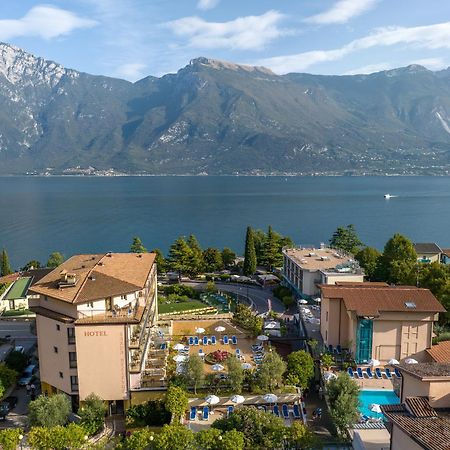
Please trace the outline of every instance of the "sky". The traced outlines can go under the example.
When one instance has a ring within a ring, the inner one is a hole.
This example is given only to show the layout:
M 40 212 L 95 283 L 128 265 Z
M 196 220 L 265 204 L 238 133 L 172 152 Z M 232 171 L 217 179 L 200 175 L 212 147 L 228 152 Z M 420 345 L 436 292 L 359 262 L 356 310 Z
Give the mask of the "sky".
M 158 76 L 175 72 L 189 63 L 191 59 L 201 56 L 244 64 L 267 66 L 276 73 L 303 72 L 319 74 L 344 74 L 367 73 L 420 63 L 431 70 L 438 70 L 450 66 L 450 0 L 184 0 L 58 0 L 43 2 L 32 0 L 1 0 L 0 5 L 0 41 L 15 45 L 35 55 L 58 62 L 66 67 L 94 74 L 106 75 L 135 81 L 149 75 Z

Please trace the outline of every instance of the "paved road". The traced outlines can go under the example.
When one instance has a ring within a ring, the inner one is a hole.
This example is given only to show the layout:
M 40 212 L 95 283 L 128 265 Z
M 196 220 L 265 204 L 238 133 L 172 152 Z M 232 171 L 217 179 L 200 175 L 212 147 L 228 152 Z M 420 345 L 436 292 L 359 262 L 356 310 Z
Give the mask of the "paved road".
M 14 320 L 0 319 L 0 337 L 10 336 L 11 340 L 9 344 L 0 345 L 0 360 L 3 360 L 6 355 L 11 349 L 12 344 L 24 346 L 25 352 L 29 352 L 36 343 L 36 336 L 31 333 L 30 324 L 30 320 Z
M 215 285 L 218 290 L 238 294 L 241 296 L 247 297 L 252 301 L 255 308 L 259 313 L 264 313 L 268 311 L 268 299 L 271 299 L 272 310 L 280 314 L 285 313 L 285 308 L 281 301 L 274 297 L 271 289 L 267 288 L 256 287 L 239 284 L 215 282 Z M 193 287 L 196 289 L 204 289 L 206 283 L 191 281 L 193 282 L 184 282 L 182 283 Z

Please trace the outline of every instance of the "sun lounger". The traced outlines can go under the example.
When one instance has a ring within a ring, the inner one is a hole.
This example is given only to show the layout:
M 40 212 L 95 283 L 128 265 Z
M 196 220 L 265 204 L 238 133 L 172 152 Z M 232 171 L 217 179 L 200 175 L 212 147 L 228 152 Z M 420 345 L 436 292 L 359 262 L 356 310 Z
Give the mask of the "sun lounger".
M 378 368 L 375 368 L 375 372 L 376 378 L 381 379 L 383 378 L 382 373 L 380 369 L 381 368 L 376 367 Z
M 333 345 L 329 344 L 328 347 L 328 351 L 331 353 L 333 353 Z
M 252 344 L 251 348 L 253 349 L 251 350 L 259 350 L 263 349 L 263 346 L 259 344 Z
M 190 418 L 191 422 L 192 420 L 196 420 L 197 418 L 197 408 L 195 407 L 191 407 L 190 410 Z
M 352 368 L 350 367 L 348 367 L 347 370 L 348 375 L 352 378 L 354 378 L 354 373 Z
M 341 345 L 337 345 L 336 348 L 337 353 L 340 354 L 342 353 L 342 349 Z
M 202 343 L 203 341 L 203 345 L 208 345 L 208 338 L 207 336 L 203 336 Z
M 258 407 L 258 409 L 263 410 L 265 412 L 267 412 L 267 407 L 264 405 L 262 405 Z
M 199 345 L 199 340 L 198 336 L 195 336 L 194 339 L 194 345 Z
M 385 368 L 385 372 L 386 376 L 388 379 L 392 379 L 392 375 L 389 368 Z
M 298 404 L 294 404 L 293 407 L 293 415 L 295 419 L 300 419 L 301 417 L 300 409 Z
M 273 408 L 273 412 L 278 418 L 280 415 L 280 413 L 278 405 L 275 404 Z
M 185 352 L 189 352 L 190 348 L 188 344 L 187 346 L 184 347 L 183 351 Z
M 397 378 L 401 378 L 402 375 L 401 374 L 397 367 L 395 367 L 394 370 L 394 372 Z
M 216 341 L 216 336 L 211 336 L 211 345 L 216 345 L 217 339 Z
M 165 350 L 167 349 L 167 343 L 163 343 L 160 345 L 160 349 Z
M 234 334 L 231 338 L 232 343 L 233 345 L 237 345 L 237 339 L 235 335 Z
M 359 366 L 357 369 L 357 377 L 363 379 L 364 377 L 362 370 Z
M 203 410 L 202 416 L 203 420 L 208 420 L 209 418 L 209 407 L 204 405 Z
M 227 345 L 228 343 L 229 345 L 229 339 L 227 335 L 224 335 L 222 339 L 223 340 L 223 344 Z
M 194 345 L 194 339 L 191 335 L 191 337 L 189 337 L 188 342 L 190 346 Z
M 200 357 L 204 357 L 205 355 L 205 354 L 201 348 L 200 348 L 198 352 L 198 353 Z
M 369 379 L 373 379 L 373 374 L 370 368 L 371 367 L 367 368 L 366 369 L 365 371 Z
M 230 404 L 227 408 L 227 417 L 229 417 L 234 411 L 234 407 L 231 405 Z
M 240 357 L 241 356 L 241 352 L 239 348 L 238 347 L 235 351 L 237 357 Z
M 284 418 L 287 419 L 289 418 L 289 412 L 287 404 L 283 404 L 282 407 L 282 413 Z

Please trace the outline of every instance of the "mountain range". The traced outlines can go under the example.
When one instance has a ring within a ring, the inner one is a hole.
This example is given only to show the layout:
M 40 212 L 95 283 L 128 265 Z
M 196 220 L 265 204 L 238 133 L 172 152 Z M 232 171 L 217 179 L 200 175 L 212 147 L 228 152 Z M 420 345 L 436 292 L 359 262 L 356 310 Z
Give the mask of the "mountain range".
M 32 174 L 116 174 L 249 174 L 258 175 L 281 174 L 450 174 L 450 69 L 434 72 L 417 65 L 365 75 L 331 76 L 304 74 L 277 75 L 263 67 L 244 66 L 202 57 L 194 60 L 175 74 L 169 74 L 159 78 L 150 76 L 134 83 L 119 79 L 82 73 L 35 56 L 8 44 L 0 44 L 0 175 Z

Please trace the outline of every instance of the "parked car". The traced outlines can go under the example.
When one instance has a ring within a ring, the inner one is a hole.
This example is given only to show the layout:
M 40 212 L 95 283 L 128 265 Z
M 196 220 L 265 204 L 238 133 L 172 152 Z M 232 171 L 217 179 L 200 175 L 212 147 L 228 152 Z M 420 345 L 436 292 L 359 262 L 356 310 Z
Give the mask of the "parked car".
M 29 364 L 24 370 L 21 377 L 18 381 L 19 386 L 24 386 L 30 383 L 33 377 L 34 372 L 36 368 L 36 364 Z
M 15 346 L 14 351 L 22 353 L 24 353 L 24 347 L 20 345 L 16 345 L 18 346 Z
M 10 410 L 14 409 L 17 404 L 18 400 L 18 397 L 14 396 L 10 396 L 6 398 L 5 397 L 5 402 L 8 403 L 9 407 L 9 411 Z
M 0 420 L 5 420 L 10 410 L 9 405 L 7 402 L 1 402 L 0 405 Z

